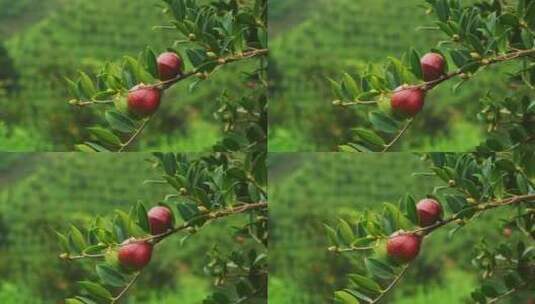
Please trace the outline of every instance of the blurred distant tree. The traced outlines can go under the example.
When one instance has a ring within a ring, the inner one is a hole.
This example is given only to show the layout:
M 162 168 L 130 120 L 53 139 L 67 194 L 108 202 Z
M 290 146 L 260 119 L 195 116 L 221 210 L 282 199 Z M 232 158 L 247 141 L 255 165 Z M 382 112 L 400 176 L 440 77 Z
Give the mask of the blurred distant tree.
M 535 87 L 535 0 L 505 1 L 472 1 L 467 5 L 458 0 L 425 0 L 423 4 L 429 14 L 435 13 L 437 19 L 434 25 L 421 30 L 441 31 L 447 37 L 423 56 L 414 48 L 400 59 L 390 58 L 382 67 L 370 66 L 354 75 L 345 74 L 340 81 L 330 80 L 336 99 L 332 104 L 342 107 L 358 107 L 359 125 L 354 131 L 354 140 L 340 147 L 344 152 L 391 151 L 418 117 L 425 104 L 430 102 L 426 97 L 427 93 L 436 87 L 450 81 L 458 81 L 453 87 L 454 94 L 449 98 L 455 98 L 455 93 L 468 81 L 492 67 L 508 62 L 514 62 L 515 71 L 502 75 L 508 89 L 507 96 L 496 96 L 489 87 L 480 89 L 488 91 L 480 101 L 480 111 L 475 118 L 487 126 L 488 136 L 476 149 L 483 151 L 507 151 L 513 149 L 523 151 L 525 157 L 531 157 L 535 144 L 535 101 L 533 92 Z
M 216 153 L 211 155 L 190 157 L 185 155 L 155 153 L 154 165 L 163 171 L 162 180 L 151 180 L 146 183 L 170 185 L 174 190 L 149 211 L 141 202 L 133 207 L 130 212 L 116 211 L 113 216 L 96 218 L 82 228 L 73 226 L 66 234 L 57 232 L 63 252 L 60 256 L 65 261 L 91 260 L 96 261 L 95 269 L 97 280 L 79 282 L 80 294 L 65 301 L 69 304 L 117 303 L 124 299 L 144 269 L 150 263 L 153 251 L 157 250 L 160 243 L 171 237 L 181 235 L 181 242 L 195 241 L 195 234 L 202 233 L 204 227 L 215 221 L 223 220 L 227 217 L 243 217 L 243 226 L 220 232 L 221 238 L 233 237 L 236 241 L 231 254 L 226 254 L 218 250 L 207 252 L 208 262 L 204 268 L 206 274 L 213 276 L 217 291 L 205 299 L 204 304 L 245 303 L 267 303 L 267 252 L 268 238 L 267 213 L 268 207 L 266 190 L 267 176 L 264 159 L 252 158 L 250 154 L 234 153 Z
M 214 151 L 262 150 L 265 145 L 267 134 L 267 82 L 266 78 L 267 60 L 267 0 L 223 0 L 202 2 L 191 0 L 162 0 L 165 13 L 171 17 L 169 25 L 156 27 L 166 30 L 176 31 L 178 39 L 167 51 L 157 56 L 149 47 L 136 58 L 125 57 L 122 63 L 106 63 L 93 79 L 83 71 L 77 81 L 67 80 L 70 92 L 74 98 L 69 103 L 78 106 L 103 105 L 109 107 L 103 116 L 109 125 L 105 127 L 98 126 L 89 128 L 92 139 L 76 147 L 82 151 L 128 151 L 156 113 L 162 101 L 166 99 L 163 93 L 170 88 L 187 79 L 194 79 L 189 86 L 190 91 L 220 69 L 229 64 L 247 60 L 255 63 L 243 77 L 244 92 L 228 92 L 221 88 L 220 109 L 214 114 L 223 124 L 224 138 L 214 146 Z M 178 51 L 175 47 L 180 47 L 182 51 Z
M 18 88 L 17 83 L 19 76 L 16 70 L 5 46 L 1 42 L 0 45 L 0 88 L 5 88 L 8 93 L 15 91 Z
M 502 242 L 490 244 L 482 235 L 482 241 L 467 250 L 473 250 L 472 270 L 480 272 L 481 285 L 470 294 L 471 303 L 496 303 L 511 296 L 517 304 L 521 300 L 528 301 L 535 290 L 535 196 L 534 175 L 525 174 L 529 171 L 519 164 L 513 153 L 487 154 L 468 154 L 434 153 L 423 156 L 431 162 L 428 172 L 421 173 L 425 177 L 434 176 L 441 181 L 427 197 L 417 200 L 409 194 L 399 200 L 398 204 L 385 204 L 382 211 L 360 210 L 356 220 L 339 219 L 337 225 L 325 226 L 332 245 L 328 250 L 350 257 L 358 263 L 348 276 L 348 286 L 335 294 L 336 303 L 350 304 L 361 303 L 382 303 L 399 282 L 419 255 L 425 254 L 424 240 L 433 237 L 434 231 L 449 228 L 449 239 L 460 233 L 470 233 L 466 229 L 488 212 L 502 212 L 502 219 L 495 225 L 503 234 Z

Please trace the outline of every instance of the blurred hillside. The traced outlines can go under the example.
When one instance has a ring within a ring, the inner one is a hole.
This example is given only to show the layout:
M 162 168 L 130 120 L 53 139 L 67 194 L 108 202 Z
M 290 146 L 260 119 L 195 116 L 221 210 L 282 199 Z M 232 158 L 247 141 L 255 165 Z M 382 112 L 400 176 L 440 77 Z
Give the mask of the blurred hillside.
M 270 304 L 331 304 L 334 291 L 344 287 L 346 276 L 356 261 L 350 261 L 349 255 L 340 256 L 327 252 L 329 245 L 323 223 L 334 224 L 337 217 L 351 218 L 367 209 L 381 209 L 384 202 L 396 203 L 406 192 L 420 198 L 431 192 L 437 181 L 428 177 L 415 176 L 411 173 L 426 172 L 427 164 L 414 155 L 401 153 L 355 155 L 340 153 L 300 153 L 282 154 L 271 154 L 270 165 L 270 225 L 272 229 L 270 248 Z M 448 238 L 448 228 L 439 231 L 427 240 L 422 248 L 422 253 L 394 293 L 385 303 L 406 304 L 440 304 L 463 303 L 476 285 L 476 272 L 471 263 L 472 251 L 477 241 L 484 237 L 491 243 L 498 244 L 505 241 L 501 234 L 499 222 L 500 211 L 486 214 L 473 223 L 458 231 L 453 239 Z M 513 298 L 502 303 L 522 303 Z
M 84 223 L 97 216 L 108 216 L 116 209 L 126 211 L 139 200 L 149 207 L 154 205 L 173 190 L 166 185 L 143 184 L 144 180 L 157 178 L 160 174 L 159 169 L 153 169 L 145 160 L 153 157 L 149 154 L 130 153 L 118 158 L 112 155 L 85 155 L 78 153 L 35 153 L 24 154 L 0 153 L 0 304 L 41 304 L 63 303 L 63 299 L 74 294 L 77 280 L 92 279 L 94 263 L 66 263 L 57 259 L 60 250 L 54 230 L 66 231 L 71 223 L 78 225 Z M 233 242 L 231 235 L 221 236 L 221 230 L 230 231 L 232 226 L 242 224 L 243 220 L 236 218 L 213 223 L 181 245 L 181 236 L 172 237 L 156 250 L 150 266 L 146 268 L 138 283 L 124 303 L 173 304 L 198 304 L 213 290 L 211 278 L 204 273 L 203 267 L 209 259 L 206 255 L 215 243 L 222 252 L 228 253 Z
M 131 1 L 127 0 L 97 0 L 93 1 L 77 0 L 0 0 L 0 62 L 5 62 L 1 67 L 11 67 L 7 76 L 0 72 L 0 148 L 11 151 L 20 150 L 38 150 L 71 151 L 73 144 L 88 138 L 83 127 L 101 123 L 101 115 L 94 114 L 101 109 L 78 109 L 68 105 L 69 98 L 64 77 L 75 77 L 80 69 L 92 75 L 105 61 L 118 61 L 125 55 L 135 56 L 149 45 L 158 53 L 171 46 L 179 38 L 174 31 L 156 29 L 152 27 L 167 24 L 167 17 L 162 14 L 162 0 Z M 233 65 L 202 84 L 192 93 L 188 92 L 188 82 L 177 86 L 167 93 L 157 117 L 151 124 L 141 140 L 140 146 L 147 150 L 172 150 L 195 151 L 208 150 L 220 137 L 220 124 L 216 122 L 212 114 L 218 106 L 216 99 L 224 87 L 232 92 L 239 88 L 241 74 L 239 69 L 248 69 L 242 65 Z
M 418 30 L 418 27 L 433 25 L 433 17 L 427 16 L 420 6 L 426 2 L 422 0 L 393 1 L 389 0 L 313 0 L 304 2 L 297 0 L 270 0 L 270 48 L 271 52 L 270 77 L 272 84 L 270 114 L 270 151 L 334 151 L 339 144 L 347 142 L 352 137 L 351 128 L 359 124 L 355 108 L 338 109 L 331 105 L 333 97 L 327 78 L 339 79 L 345 71 L 352 74 L 369 64 L 383 64 L 388 56 L 400 57 L 413 46 L 423 53 L 434 47 L 443 37 L 436 32 Z M 475 119 L 478 98 L 484 95 L 491 88 L 497 93 L 503 92 L 503 86 L 496 71 L 486 71 L 468 83 L 457 93 L 453 95 L 451 82 L 438 88 L 431 93 L 424 111 L 417 120 L 415 125 L 404 138 L 401 150 L 426 151 L 468 151 L 482 140 L 483 127 Z

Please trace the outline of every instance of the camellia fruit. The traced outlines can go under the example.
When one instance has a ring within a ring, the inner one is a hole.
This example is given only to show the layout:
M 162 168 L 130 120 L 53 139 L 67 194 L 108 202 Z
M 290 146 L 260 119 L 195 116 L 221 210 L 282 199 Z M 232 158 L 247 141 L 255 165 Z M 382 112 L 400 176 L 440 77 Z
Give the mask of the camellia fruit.
M 394 112 L 405 116 L 412 117 L 416 116 L 423 108 L 425 101 L 425 92 L 423 89 L 415 87 L 409 88 L 398 87 L 394 92 L 391 98 L 391 107 Z
M 153 235 L 158 235 L 163 233 L 167 231 L 171 228 L 173 223 L 171 211 L 166 207 L 160 206 L 156 206 L 149 210 L 148 214 L 148 218 L 150 226 L 150 230 Z
M 420 226 L 424 227 L 429 226 L 434 224 L 441 219 L 443 210 L 440 203 L 433 199 L 423 199 L 417 203 L 416 207 L 418 215 Z
M 171 52 L 165 52 L 160 55 L 157 59 L 158 69 L 160 80 L 164 81 L 172 79 L 176 77 L 182 73 L 183 66 L 183 62 L 182 58 L 175 53 Z
M 401 263 L 408 263 L 415 259 L 418 255 L 420 250 L 421 242 L 421 237 L 415 234 L 405 233 L 399 233 L 391 236 L 387 242 L 387 254 L 390 258 L 396 262 Z
M 142 118 L 147 117 L 151 115 L 156 112 L 159 107 L 161 98 L 161 90 L 155 87 L 145 86 L 135 86 L 129 93 L 127 99 L 127 106 L 129 111 L 135 115 Z
M 149 263 L 151 259 L 153 247 L 150 243 L 143 241 L 139 241 L 120 246 L 118 253 L 118 259 L 121 266 L 128 270 L 138 271 L 145 267 Z
M 444 75 L 445 69 L 445 61 L 442 55 L 435 53 L 427 53 L 421 58 L 420 62 L 424 80 L 428 82 L 436 80 L 440 78 Z

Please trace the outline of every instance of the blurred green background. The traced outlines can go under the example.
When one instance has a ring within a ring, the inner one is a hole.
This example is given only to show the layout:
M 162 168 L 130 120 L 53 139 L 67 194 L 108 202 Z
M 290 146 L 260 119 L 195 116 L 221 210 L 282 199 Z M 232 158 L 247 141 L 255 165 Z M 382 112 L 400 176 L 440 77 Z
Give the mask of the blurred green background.
M 93 74 L 103 62 L 121 60 L 124 55 L 136 56 L 149 45 L 157 52 L 163 51 L 177 40 L 181 39 L 176 31 L 153 29 L 153 25 L 168 25 L 168 17 L 162 14 L 163 0 L 132 1 L 128 0 L 0 0 L 0 151 L 71 151 L 74 144 L 89 139 L 84 127 L 104 123 L 101 106 L 81 109 L 68 105 L 69 98 L 64 77 L 74 78 L 80 70 Z M 221 126 L 212 115 L 219 105 L 216 99 L 224 89 L 238 93 L 241 87 L 241 71 L 250 69 L 247 64 L 230 65 L 202 84 L 192 93 L 188 92 L 189 80 L 167 91 L 157 118 L 152 121 L 141 140 L 140 145 L 143 150 L 206 151 L 220 138 Z
M 329 153 L 271 153 L 269 162 L 270 208 L 271 224 L 269 300 L 274 304 L 320 304 L 331 303 L 334 291 L 345 287 L 345 280 L 356 260 L 351 260 L 349 255 L 340 256 L 327 251 L 329 244 L 323 224 L 336 224 L 338 216 L 349 220 L 365 209 L 381 209 L 384 202 L 397 203 L 399 199 L 409 192 L 419 199 L 430 192 L 439 182 L 433 178 L 411 175 L 416 172 L 426 172 L 427 163 L 420 160 L 418 156 L 407 153 L 365 154 Z M 440 229 L 424 243 L 419 257 L 393 293 L 384 303 L 409 304 L 442 304 L 463 303 L 478 284 L 478 270 L 470 264 L 476 244 L 483 236 L 493 245 L 506 242 L 514 242 L 518 236 L 515 232 L 510 240 L 501 236 L 502 230 L 499 219 L 510 212 L 502 209 L 485 214 L 456 233 L 452 240 L 447 237 L 449 229 Z M 503 303 L 528 303 L 520 298 L 506 298 Z
M 174 193 L 170 186 L 165 185 L 143 184 L 145 180 L 160 177 L 160 169 L 155 169 L 145 160 L 153 158 L 151 154 L 135 153 L 124 154 L 119 158 L 110 154 L 55 153 L 0 153 L 0 304 L 43 304 L 62 303 L 64 298 L 76 294 L 76 281 L 95 279 L 94 262 L 66 263 L 58 258 L 60 251 L 54 231 L 66 231 L 70 224 L 81 225 L 96 216 L 110 216 L 115 209 L 126 211 L 140 199 L 146 206 L 153 206 L 167 194 Z M 229 255 L 236 243 L 232 236 L 233 226 L 243 225 L 246 220 L 236 217 L 212 223 L 180 245 L 181 234 L 170 238 L 155 250 L 151 264 L 147 267 L 124 303 L 173 304 L 198 304 L 215 290 L 211 277 L 204 273 L 203 266 L 210 260 L 207 254 L 215 244 L 223 255 Z
M 420 26 L 432 26 L 435 17 L 425 15 L 424 0 L 405 0 L 401 1 L 383 0 L 269 0 L 270 48 L 270 80 L 272 84 L 270 95 L 270 134 L 269 143 L 270 151 L 332 151 L 352 138 L 351 128 L 362 124 L 355 114 L 359 107 L 338 108 L 331 105 L 333 97 L 327 78 L 340 79 L 344 72 L 354 74 L 368 64 L 383 64 L 388 56 L 399 58 L 412 47 L 423 53 L 436 46 L 444 36 L 435 31 L 416 30 Z M 457 81 L 451 81 L 434 90 L 428 95 L 426 107 L 397 149 L 405 151 L 470 151 L 484 139 L 484 126 L 476 121 L 475 115 L 479 107 L 478 99 L 491 89 L 499 96 L 505 92 L 503 77 L 494 69 L 484 72 L 466 84 L 455 94 L 451 89 Z M 499 71 L 506 71 L 511 67 L 500 67 Z M 476 1 L 467 0 L 462 3 L 470 4 Z

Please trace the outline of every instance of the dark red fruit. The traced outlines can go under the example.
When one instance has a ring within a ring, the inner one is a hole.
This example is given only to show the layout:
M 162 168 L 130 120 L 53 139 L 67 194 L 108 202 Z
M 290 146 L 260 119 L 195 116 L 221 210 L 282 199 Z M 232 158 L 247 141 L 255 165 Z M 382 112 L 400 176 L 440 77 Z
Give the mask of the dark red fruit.
M 402 234 L 404 233 L 391 236 L 387 243 L 387 254 L 390 258 L 399 263 L 406 263 L 410 262 L 418 256 L 420 250 L 421 242 L 421 237 L 417 235 L 413 234 Z
M 440 203 L 433 199 L 424 199 L 420 201 L 416 205 L 420 226 L 424 227 L 429 226 L 434 224 L 441 219 L 442 215 L 442 207 Z
M 406 88 L 398 87 L 394 92 L 391 98 L 391 104 L 392 110 L 396 113 L 406 116 L 413 117 L 417 115 L 422 109 L 424 105 L 425 101 L 425 91 L 419 88 Z
M 164 81 L 172 79 L 176 77 L 182 73 L 183 63 L 182 58 L 175 53 L 171 52 L 166 52 L 159 55 L 157 61 L 160 80 Z
M 159 108 L 161 97 L 161 92 L 158 88 L 146 86 L 136 86 L 129 92 L 127 100 L 128 110 L 135 115 L 142 118 L 152 115 Z
M 444 75 L 445 67 L 445 61 L 442 55 L 435 53 L 427 53 L 422 57 L 420 62 L 423 75 L 425 81 L 432 81 L 436 80 L 440 78 Z
M 149 210 L 148 214 L 148 218 L 150 226 L 151 233 L 154 235 L 162 234 L 172 228 L 172 213 L 168 208 L 160 206 L 156 206 Z
M 136 271 L 140 270 L 146 266 L 150 262 L 152 254 L 153 246 L 147 242 L 141 241 L 127 244 L 120 247 L 118 253 L 118 259 L 121 266 L 128 270 Z

